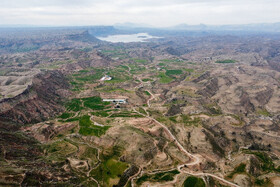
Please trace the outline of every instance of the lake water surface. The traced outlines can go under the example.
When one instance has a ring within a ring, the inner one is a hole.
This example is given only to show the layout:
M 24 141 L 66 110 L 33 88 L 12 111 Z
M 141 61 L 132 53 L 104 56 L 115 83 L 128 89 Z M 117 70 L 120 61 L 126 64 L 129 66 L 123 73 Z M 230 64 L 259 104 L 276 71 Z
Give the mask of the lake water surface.
M 148 39 L 159 38 L 161 37 L 152 36 L 147 33 L 139 33 L 137 34 L 121 35 L 110 35 L 106 37 L 98 37 L 98 39 L 109 42 L 116 43 L 121 42 L 125 43 L 136 42 L 146 42 Z

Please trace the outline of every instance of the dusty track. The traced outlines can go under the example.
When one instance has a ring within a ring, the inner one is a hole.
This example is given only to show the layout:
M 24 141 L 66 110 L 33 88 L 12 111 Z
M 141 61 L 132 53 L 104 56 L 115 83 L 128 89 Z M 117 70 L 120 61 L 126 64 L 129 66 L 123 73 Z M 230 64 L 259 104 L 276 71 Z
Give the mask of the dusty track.
M 162 127 L 167 134 L 168 134 L 171 139 L 176 145 L 181 152 L 182 152 L 187 156 L 191 158 L 191 162 L 190 162 L 183 164 L 177 166 L 177 170 L 178 169 L 180 173 L 184 173 L 189 174 L 195 176 L 210 176 L 227 184 L 231 186 L 237 187 L 241 187 L 240 186 L 210 173 L 205 173 L 187 172 L 182 170 L 182 168 L 186 166 L 190 166 L 197 165 L 202 162 L 201 158 L 203 157 L 200 155 L 195 155 L 188 152 L 180 143 L 176 138 L 165 125 L 148 115 L 145 115 L 139 112 L 134 108 L 133 109 L 134 111 L 143 116 L 150 119 Z M 153 94 L 148 90 L 147 90 L 151 95 L 151 96 L 147 103 L 148 105 L 149 108 L 150 106 L 150 101 L 155 98 Z M 133 181 L 135 177 L 137 177 L 137 175 L 131 179 Z M 161 171 L 157 171 L 159 172 L 154 172 L 156 173 L 163 172 Z M 134 186 L 133 183 L 134 182 L 132 182 L 132 186 Z M 177 178 L 178 177 L 174 178 L 177 179 Z

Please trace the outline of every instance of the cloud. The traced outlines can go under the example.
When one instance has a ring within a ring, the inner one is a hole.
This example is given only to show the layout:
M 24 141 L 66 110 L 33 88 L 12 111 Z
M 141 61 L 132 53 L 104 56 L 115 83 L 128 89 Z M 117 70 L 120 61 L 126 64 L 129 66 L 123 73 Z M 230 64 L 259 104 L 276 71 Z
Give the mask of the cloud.
M 0 24 L 21 24 L 44 25 L 108 25 L 123 22 L 128 22 L 145 23 L 157 26 L 169 26 L 182 23 L 193 24 L 241 24 L 267 22 L 280 22 L 280 15 L 279 10 L 280 4 L 279 0 L 191 0 L 152 0 L 98 0 L 23 0 L 0 0 Z

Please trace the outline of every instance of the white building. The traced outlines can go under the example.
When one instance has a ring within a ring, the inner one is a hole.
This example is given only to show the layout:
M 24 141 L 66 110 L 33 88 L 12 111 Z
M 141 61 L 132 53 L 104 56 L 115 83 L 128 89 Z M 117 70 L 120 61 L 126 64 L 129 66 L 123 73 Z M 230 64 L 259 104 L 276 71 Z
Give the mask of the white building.
M 127 103 L 127 99 L 103 99 L 104 102 L 112 102 L 118 104 L 126 104 Z
M 106 75 L 99 80 L 102 81 L 111 80 L 113 78 L 107 75 Z

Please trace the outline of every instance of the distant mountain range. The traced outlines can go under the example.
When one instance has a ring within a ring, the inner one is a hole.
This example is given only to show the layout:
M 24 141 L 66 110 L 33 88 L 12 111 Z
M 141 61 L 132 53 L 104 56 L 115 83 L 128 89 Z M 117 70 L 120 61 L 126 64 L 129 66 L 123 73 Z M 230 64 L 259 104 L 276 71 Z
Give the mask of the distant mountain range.
M 276 23 L 264 23 L 256 24 L 230 25 L 204 25 L 206 24 L 195 25 L 181 24 L 173 27 L 169 27 L 168 29 L 175 30 L 183 30 L 202 31 L 224 31 L 222 30 L 229 31 L 251 31 L 270 32 L 280 32 L 280 22 Z
M 276 23 L 267 23 L 249 24 L 229 25 L 211 25 L 201 24 L 197 25 L 181 24 L 175 26 L 163 28 L 157 28 L 150 25 L 143 24 L 129 23 L 119 23 L 114 25 L 115 28 L 120 29 L 127 29 L 144 28 L 164 30 L 174 30 L 181 31 L 179 30 L 192 31 L 244 31 L 265 32 L 280 32 L 280 22 Z
M 267 23 L 251 24 L 229 25 L 208 25 L 204 24 L 194 25 L 182 24 L 170 27 L 160 28 L 154 27 L 150 25 L 146 24 L 142 24 L 132 23 L 126 22 L 128 23 L 118 23 L 111 26 L 71 26 L 63 27 L 65 26 L 57 27 L 52 27 L 28 25 L 0 25 L 0 35 L 4 33 L 11 33 L 12 31 L 20 29 L 19 32 L 28 31 L 35 31 L 39 29 L 48 30 L 66 30 L 64 31 L 73 30 L 88 30 L 88 34 L 95 36 L 105 36 L 117 34 L 131 34 L 135 33 L 146 32 L 151 34 L 160 36 L 169 35 L 180 35 L 188 33 L 189 35 L 192 34 L 196 35 L 200 33 L 201 34 L 213 33 L 224 34 L 235 34 L 239 35 L 246 34 L 271 33 L 280 33 L 280 22 L 276 23 Z

